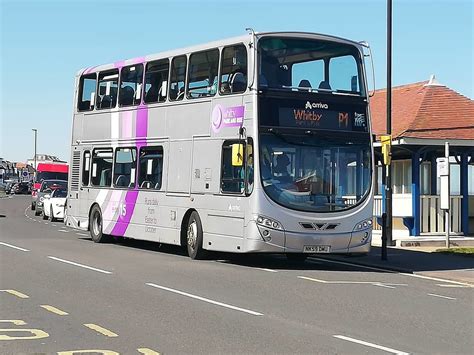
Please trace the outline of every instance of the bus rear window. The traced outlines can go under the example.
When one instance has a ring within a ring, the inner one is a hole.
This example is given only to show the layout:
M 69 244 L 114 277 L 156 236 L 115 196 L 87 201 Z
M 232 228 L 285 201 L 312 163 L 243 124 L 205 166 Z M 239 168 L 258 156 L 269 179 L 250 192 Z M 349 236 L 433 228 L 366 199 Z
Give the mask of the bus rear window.
M 94 109 L 95 94 L 96 88 L 96 73 L 93 74 L 85 75 L 81 77 L 79 85 L 78 106 L 77 104 L 78 111 L 89 111 Z

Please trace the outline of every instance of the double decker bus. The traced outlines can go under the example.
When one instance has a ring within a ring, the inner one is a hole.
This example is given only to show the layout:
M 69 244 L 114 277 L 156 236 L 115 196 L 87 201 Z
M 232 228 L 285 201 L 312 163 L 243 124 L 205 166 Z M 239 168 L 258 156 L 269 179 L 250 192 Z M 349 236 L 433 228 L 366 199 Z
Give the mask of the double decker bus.
M 193 260 L 203 257 L 207 250 L 241 253 L 256 252 L 285 253 L 290 259 L 301 260 L 312 253 L 364 253 L 369 252 L 372 232 L 373 176 L 373 154 L 364 59 L 364 47 L 359 43 L 333 36 L 295 32 L 251 33 L 244 36 L 84 69 L 77 73 L 73 122 L 67 225 L 89 231 L 94 242 L 104 242 L 116 236 L 184 246 Z

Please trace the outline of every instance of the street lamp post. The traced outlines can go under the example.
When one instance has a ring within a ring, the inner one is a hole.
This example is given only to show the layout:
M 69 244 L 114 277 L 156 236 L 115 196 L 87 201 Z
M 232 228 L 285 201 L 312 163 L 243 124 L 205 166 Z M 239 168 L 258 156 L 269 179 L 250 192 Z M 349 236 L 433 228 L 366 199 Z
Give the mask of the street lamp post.
M 32 129 L 32 130 L 34 133 L 34 167 L 35 173 L 36 175 L 37 163 L 37 129 Z
M 392 65 L 392 0 L 388 0 L 387 5 L 387 124 L 386 131 L 391 140 L 392 130 Z M 385 210 L 387 214 L 387 243 L 389 246 L 393 246 L 392 225 L 392 168 L 390 162 L 386 167 L 386 194 L 385 198 L 386 206 Z

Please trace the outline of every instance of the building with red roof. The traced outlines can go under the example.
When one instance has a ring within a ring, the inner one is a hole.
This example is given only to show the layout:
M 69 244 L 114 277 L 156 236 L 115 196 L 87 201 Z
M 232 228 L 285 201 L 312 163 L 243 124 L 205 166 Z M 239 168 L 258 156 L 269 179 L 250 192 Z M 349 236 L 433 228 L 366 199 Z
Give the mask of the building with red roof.
M 444 215 L 440 207 L 439 190 L 437 174 L 437 160 L 444 156 L 445 143 L 448 142 L 450 147 L 451 194 L 451 227 L 453 234 L 466 235 L 474 232 L 474 101 L 441 84 L 432 76 L 429 81 L 415 83 L 392 88 L 392 172 L 393 194 L 393 227 L 399 235 L 414 236 L 440 234 L 444 233 Z M 380 136 L 386 133 L 386 89 L 376 91 L 370 102 L 373 132 L 378 139 L 374 145 L 377 159 L 381 160 Z M 382 194 L 381 164 L 377 170 L 377 187 L 376 192 Z M 376 200 L 376 215 L 381 213 L 381 195 Z

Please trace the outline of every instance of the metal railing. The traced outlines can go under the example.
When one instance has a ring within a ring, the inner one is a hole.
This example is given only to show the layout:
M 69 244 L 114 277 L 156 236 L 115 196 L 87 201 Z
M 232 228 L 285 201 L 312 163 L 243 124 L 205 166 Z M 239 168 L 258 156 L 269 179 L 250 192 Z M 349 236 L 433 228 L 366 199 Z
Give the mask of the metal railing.
M 440 195 L 421 195 L 421 220 L 420 222 L 422 234 L 441 234 L 445 233 L 445 219 L 444 212 L 440 207 Z M 462 196 L 451 196 L 450 204 L 451 232 L 456 234 L 457 233 L 461 234 L 461 206 Z

